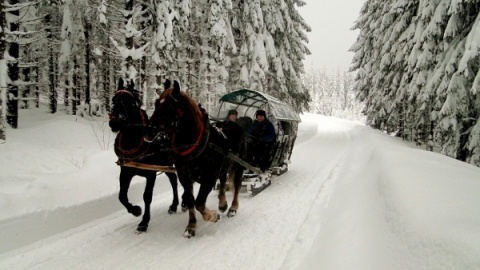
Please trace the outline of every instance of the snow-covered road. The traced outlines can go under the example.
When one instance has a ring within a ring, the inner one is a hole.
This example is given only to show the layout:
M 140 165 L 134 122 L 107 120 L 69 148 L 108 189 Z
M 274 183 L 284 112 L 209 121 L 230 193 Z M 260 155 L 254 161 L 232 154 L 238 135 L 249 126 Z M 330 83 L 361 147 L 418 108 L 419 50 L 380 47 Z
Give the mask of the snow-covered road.
M 389 137 L 352 122 L 316 116 L 304 117 L 288 173 L 275 178 L 270 187 L 255 197 L 242 193 L 239 212 L 234 218 L 223 217 L 218 223 L 206 223 L 197 215 L 199 222 L 196 237 L 186 240 L 182 235 L 188 220 L 187 212 L 169 215 L 167 211 L 172 199 L 170 186 L 165 176 L 158 177 L 152 209 L 152 218 L 147 234 L 136 235 L 135 230 L 140 219 L 127 213 L 119 203 L 115 192 L 102 192 L 81 203 L 41 209 L 25 215 L 14 216 L 0 221 L 0 269 L 388 269 L 475 269 L 480 269 L 480 232 L 475 230 L 480 221 L 475 216 L 469 220 L 471 212 L 456 217 L 467 222 L 461 224 L 464 233 L 455 235 L 440 225 L 429 232 L 431 217 L 426 215 L 414 216 L 416 212 L 405 201 L 421 199 L 424 207 L 444 195 L 410 194 L 418 188 L 418 184 L 407 188 L 402 173 L 394 174 L 396 165 L 408 171 L 408 166 L 391 157 L 417 157 L 426 162 L 442 164 L 455 164 L 464 174 L 467 184 L 458 195 L 469 200 L 467 204 L 477 203 L 479 199 L 469 196 L 468 192 L 480 186 L 475 180 L 480 173 L 477 168 L 432 153 L 411 149 Z M 105 152 L 93 156 L 76 174 L 88 176 L 87 184 L 94 190 L 94 182 L 107 179 L 112 186 L 117 185 L 118 168 L 113 167 L 114 156 Z M 144 179 L 136 179 L 130 196 L 134 202 L 141 202 Z M 449 216 L 454 210 L 446 213 L 431 207 L 427 209 L 436 218 Z M 207 206 L 217 210 L 217 194 L 214 190 L 210 195 Z M 76 190 L 65 187 L 64 198 Z M 62 189 L 48 188 L 45 192 Z M 404 195 L 413 196 L 405 200 Z

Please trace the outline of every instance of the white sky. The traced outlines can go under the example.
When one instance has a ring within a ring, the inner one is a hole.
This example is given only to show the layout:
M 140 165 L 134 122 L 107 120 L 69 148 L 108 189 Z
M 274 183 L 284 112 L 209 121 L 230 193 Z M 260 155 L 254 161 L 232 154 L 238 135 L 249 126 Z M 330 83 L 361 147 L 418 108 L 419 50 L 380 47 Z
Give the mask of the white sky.
M 312 54 L 306 57 L 305 64 L 306 71 L 312 66 L 317 69 L 324 69 L 335 71 L 338 69 L 342 71 L 349 69 L 353 55 L 353 53 L 348 51 L 355 41 L 359 31 L 350 30 L 358 16 L 364 0 L 304 0 L 307 4 L 303 7 L 298 8 L 300 13 L 304 19 L 311 27 L 312 31 L 307 34 L 309 38 L 309 42 L 308 46 Z
M 158 176 L 152 208 L 152 217 L 147 234 L 137 235 L 133 233 L 141 219 L 127 213 L 118 200 L 118 168 L 114 163 L 116 158 L 111 147 L 105 152 L 99 146 L 109 145 L 113 134 L 100 123 L 62 114 L 51 115 L 45 110 L 20 110 L 20 126 L 18 130 L 7 129 L 7 140 L 0 143 L 0 269 L 196 269 L 200 270 L 251 269 L 313 269 L 395 270 L 400 269 L 480 269 L 480 168 L 437 154 L 418 149 L 378 131 L 354 122 L 310 114 L 303 115 L 288 172 L 274 179 L 270 187 L 253 198 L 242 192 L 239 210 L 234 218 L 223 217 L 218 223 L 206 223 L 197 213 L 198 227 L 195 238 L 185 239 L 182 235 L 188 220 L 187 213 L 167 214 L 172 198 L 171 188 L 165 176 Z M 143 179 L 135 178 L 129 194 L 130 200 L 142 206 Z M 207 203 L 208 208 L 217 209 L 217 192 L 212 192 Z

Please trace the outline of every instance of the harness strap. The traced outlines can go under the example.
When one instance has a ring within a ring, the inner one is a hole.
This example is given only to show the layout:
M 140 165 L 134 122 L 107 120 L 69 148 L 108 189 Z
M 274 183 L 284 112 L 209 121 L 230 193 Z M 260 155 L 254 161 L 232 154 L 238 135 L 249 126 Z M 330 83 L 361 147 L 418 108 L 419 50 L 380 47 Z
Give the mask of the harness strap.
M 131 150 L 127 150 L 123 149 L 122 144 L 123 131 L 119 133 L 119 137 L 118 144 L 119 142 L 118 149 L 122 155 L 132 155 L 137 153 L 142 147 L 145 142 L 143 138 L 143 135 L 140 139 L 140 141 L 136 148 L 135 148 Z M 146 123 L 145 116 L 143 112 L 143 111 L 140 110 L 141 119 L 142 121 L 142 125 L 145 125 Z M 125 91 L 127 90 L 118 90 L 121 91 Z M 129 93 L 131 92 L 129 92 L 127 91 Z

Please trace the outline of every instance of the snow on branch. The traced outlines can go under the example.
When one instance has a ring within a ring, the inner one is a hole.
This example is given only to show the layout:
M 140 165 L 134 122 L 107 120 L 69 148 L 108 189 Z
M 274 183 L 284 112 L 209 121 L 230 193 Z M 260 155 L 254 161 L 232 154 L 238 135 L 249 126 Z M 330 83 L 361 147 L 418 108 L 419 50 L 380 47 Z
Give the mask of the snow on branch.
M 31 2 L 21 3 L 13 5 L 9 4 L 8 2 L 4 3 L 5 7 L 3 10 L 5 12 L 9 12 L 18 11 L 26 7 L 27 7 L 39 4 L 40 2 L 41 1 L 37 1 L 35 2 Z
M 136 60 L 141 59 L 144 54 L 146 49 L 150 44 L 150 42 L 147 42 L 146 44 L 139 48 L 135 48 L 129 49 L 125 46 L 119 45 L 117 41 L 111 37 L 110 38 L 110 39 L 115 47 L 116 47 L 120 54 L 124 59 L 128 58 L 129 56 L 134 60 Z

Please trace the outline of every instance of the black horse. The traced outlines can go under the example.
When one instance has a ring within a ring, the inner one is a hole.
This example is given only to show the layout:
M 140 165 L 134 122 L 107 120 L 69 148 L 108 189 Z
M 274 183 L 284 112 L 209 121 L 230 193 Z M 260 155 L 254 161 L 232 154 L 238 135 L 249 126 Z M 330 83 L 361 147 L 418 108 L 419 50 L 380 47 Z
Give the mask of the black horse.
M 164 84 L 165 89 L 155 104 L 155 110 L 151 118 L 145 137 L 146 141 L 156 141 L 159 137 L 168 139 L 179 179 L 185 191 L 182 197 L 184 203 L 189 207 L 189 221 L 185 231 L 184 236 L 188 238 L 195 236 L 196 226 L 195 207 L 202 215 L 204 220 L 214 222 L 219 220 L 220 216 L 216 211 L 208 209 L 205 204 L 208 196 L 215 184 L 218 177 L 228 172 L 233 182 L 233 191 L 234 195 L 232 204 L 227 214 L 228 218 L 234 216 L 239 207 L 238 197 L 242 181 L 243 167 L 227 158 L 229 152 L 243 157 L 245 153 L 244 144 L 244 134 L 241 128 L 234 122 L 227 122 L 219 128 L 211 125 L 208 116 L 205 111 L 188 96 L 185 92 L 181 91 L 178 82 L 174 81 L 173 87 L 168 79 Z M 229 207 L 225 197 L 225 177 L 220 183 L 219 204 L 219 210 L 223 212 Z M 200 184 L 199 191 L 195 199 L 193 191 L 194 181 Z
M 109 125 L 113 132 L 118 132 L 115 141 L 115 152 L 120 161 L 135 161 L 147 164 L 164 165 L 169 166 L 173 165 L 172 159 L 170 161 L 165 153 L 149 151 L 152 149 L 151 145 L 144 141 L 144 134 L 146 126 L 148 122 L 148 117 L 145 111 L 141 109 L 141 102 L 137 91 L 135 90 L 133 80 L 126 88 L 123 81 L 120 78 L 117 90 L 112 100 L 112 110 Z M 157 174 L 156 171 L 140 169 L 131 167 L 121 166 L 119 180 L 120 184 L 119 199 L 122 204 L 126 207 L 127 211 L 135 216 L 139 216 L 143 213 L 141 207 L 130 203 L 128 199 L 128 191 L 131 181 L 134 176 L 141 176 L 146 178 L 146 184 L 143 198 L 145 205 L 145 209 L 143 217 L 137 228 L 137 232 L 146 232 L 150 218 L 150 205 L 152 201 L 153 191 Z M 170 181 L 173 191 L 173 201 L 168 211 L 171 214 L 176 212 L 179 203 L 177 187 L 177 177 L 175 173 L 168 172 L 166 174 Z

